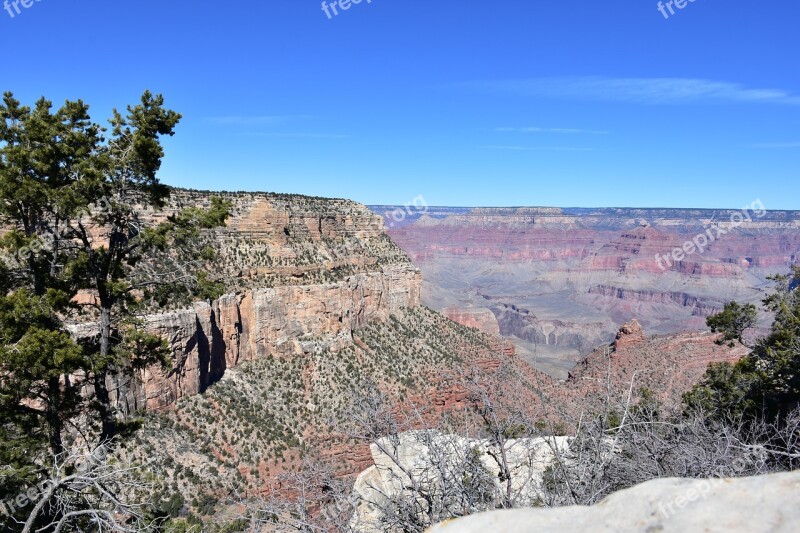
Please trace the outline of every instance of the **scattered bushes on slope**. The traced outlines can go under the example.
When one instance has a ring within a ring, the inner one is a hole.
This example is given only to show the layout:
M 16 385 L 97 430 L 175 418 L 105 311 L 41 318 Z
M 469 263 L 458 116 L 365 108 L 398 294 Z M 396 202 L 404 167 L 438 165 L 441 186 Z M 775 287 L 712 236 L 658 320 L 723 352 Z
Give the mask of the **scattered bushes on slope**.
M 784 418 L 800 405 L 800 294 L 796 288 L 800 277 L 800 267 L 795 267 L 791 276 L 776 276 L 777 290 L 764 301 L 765 306 L 776 315 L 769 336 L 758 341 L 750 354 L 734 364 L 723 363 L 712 365 L 708 370 L 702 382 L 685 396 L 685 402 L 689 409 L 701 409 L 713 413 L 717 418 L 744 417 L 751 420 Z M 718 320 L 719 316 L 710 318 L 709 322 Z

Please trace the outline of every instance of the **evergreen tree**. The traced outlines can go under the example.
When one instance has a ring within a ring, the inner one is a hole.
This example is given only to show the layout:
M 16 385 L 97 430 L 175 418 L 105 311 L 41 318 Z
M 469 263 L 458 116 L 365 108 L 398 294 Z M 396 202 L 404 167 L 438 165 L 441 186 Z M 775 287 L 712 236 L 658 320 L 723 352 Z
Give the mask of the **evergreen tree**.
M 800 405 L 800 294 L 797 289 L 800 279 L 800 267 L 794 267 L 791 275 L 772 277 L 776 284 L 776 291 L 764 301 L 765 306 L 776 315 L 769 335 L 757 342 L 751 353 L 734 364 L 724 363 L 711 365 L 707 371 L 702 382 L 684 396 L 687 407 L 705 409 L 722 418 L 743 415 L 750 418 L 765 416 L 769 419 L 781 417 Z M 729 319 L 737 313 L 731 312 L 723 322 L 730 325 Z
M 725 305 L 722 312 L 707 318 L 707 325 L 711 328 L 712 332 L 723 332 L 722 338 L 717 341 L 718 345 L 728 342 L 730 347 L 734 347 L 734 340 L 743 343 L 742 337 L 745 330 L 752 327 L 756 324 L 757 312 L 755 305 L 751 304 L 741 305 L 734 301 Z
M 6 92 L 0 105 L 0 221 L 4 230 L 0 244 L 0 407 L 4 413 L 0 431 L 0 462 L 10 467 L 0 472 L 1 496 L 15 494 L 14 487 L 30 486 L 38 470 L 47 466 L 46 458 L 63 453 L 68 426 L 79 420 L 97 420 L 97 439 L 103 443 L 118 435 L 118 421 L 128 414 L 122 400 L 137 371 L 152 364 L 168 364 L 169 354 L 165 340 L 145 332 L 140 318 L 149 302 L 167 303 L 173 296 L 215 298 L 224 286 L 205 272 L 214 254 L 195 247 L 203 230 L 223 225 L 231 205 L 215 197 L 208 209 L 189 208 L 156 225 L 145 215 L 164 206 L 171 191 L 156 178 L 164 153 L 160 138 L 173 134 L 181 115 L 165 108 L 163 97 L 145 92 L 137 105 L 128 107 L 124 115 L 114 109 L 108 130 L 91 121 L 87 104 L 71 100 L 55 111 L 51 102 L 41 98 L 31 109 Z M 67 324 L 76 322 L 93 323 L 96 335 L 77 339 Z M 81 391 L 87 387 L 94 392 L 91 398 Z

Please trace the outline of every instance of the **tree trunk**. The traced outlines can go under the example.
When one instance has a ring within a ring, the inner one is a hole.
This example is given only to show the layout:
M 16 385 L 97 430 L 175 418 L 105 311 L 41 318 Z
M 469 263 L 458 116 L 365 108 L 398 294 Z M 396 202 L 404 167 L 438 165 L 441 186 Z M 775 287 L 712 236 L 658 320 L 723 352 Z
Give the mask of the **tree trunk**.
M 62 433 L 63 427 L 56 403 L 56 399 L 61 394 L 60 385 L 58 377 L 51 377 L 48 381 L 48 400 L 45 409 L 45 417 L 47 422 L 50 445 L 54 457 L 61 457 L 64 451 L 62 439 Z
M 116 432 L 116 421 L 112 406 L 107 383 L 108 373 L 108 358 L 111 348 L 111 313 L 110 306 L 101 305 L 100 334 L 100 351 L 101 367 L 96 372 L 94 386 L 96 399 L 99 405 L 102 426 L 100 441 L 105 442 L 113 438 Z

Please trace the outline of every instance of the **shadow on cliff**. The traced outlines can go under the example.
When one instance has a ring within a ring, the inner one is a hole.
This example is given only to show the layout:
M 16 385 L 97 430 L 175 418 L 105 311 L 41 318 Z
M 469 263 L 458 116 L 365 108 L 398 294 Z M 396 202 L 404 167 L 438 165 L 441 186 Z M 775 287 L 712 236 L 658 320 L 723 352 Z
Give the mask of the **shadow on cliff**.
M 211 325 L 210 340 L 198 316 L 196 320 L 196 331 L 185 348 L 185 353 L 190 353 L 197 347 L 199 372 L 199 393 L 204 392 L 210 386 L 222 379 L 227 368 L 226 353 L 227 346 L 217 321 L 216 313 L 212 310 L 210 319 Z

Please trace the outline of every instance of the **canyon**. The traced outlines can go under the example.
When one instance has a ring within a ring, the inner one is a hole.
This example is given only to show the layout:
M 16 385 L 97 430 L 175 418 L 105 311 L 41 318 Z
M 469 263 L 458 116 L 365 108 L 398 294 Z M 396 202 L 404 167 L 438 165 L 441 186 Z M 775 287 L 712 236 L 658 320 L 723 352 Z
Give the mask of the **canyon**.
M 169 341 L 173 364 L 143 369 L 132 383 L 118 384 L 117 405 L 122 412 L 173 409 L 181 399 L 203 392 L 242 365 L 274 358 L 302 361 L 321 353 L 331 357 L 381 358 L 392 352 L 398 361 L 408 360 L 409 338 L 380 354 L 356 332 L 385 324 L 424 305 L 441 310 L 443 317 L 487 335 L 477 341 L 464 332 L 448 340 L 442 352 L 463 352 L 462 364 L 498 365 L 511 361 L 535 372 L 530 377 L 576 411 L 592 387 L 610 369 L 617 387 L 623 388 L 633 372 L 666 403 L 678 404 L 681 394 L 700 378 L 709 362 L 734 361 L 748 351 L 743 347 L 719 347 L 715 336 L 704 332 L 704 318 L 720 309 L 727 298 L 758 302 L 768 289 L 767 275 L 783 271 L 800 245 L 800 214 L 770 211 L 742 234 L 731 234 L 724 249 L 710 248 L 698 268 L 676 263 L 670 271 L 657 272 L 652 257 L 695 231 L 687 216 L 718 218 L 727 213 L 677 210 L 604 210 L 571 212 L 558 209 L 480 209 L 432 208 L 399 224 L 382 220 L 392 209 L 369 208 L 352 201 L 262 193 L 220 193 L 233 206 L 226 227 L 209 232 L 199 244 L 211 246 L 217 255 L 214 265 L 225 284 L 226 295 L 145 316 L 144 327 Z M 146 215 L 154 223 L 184 208 L 209 206 L 210 193 L 175 189 L 167 208 Z M 459 403 L 452 390 L 430 391 L 436 404 L 445 407 Z M 80 336 L 90 335 L 91 323 L 73 325 Z M 435 344 L 429 332 L 418 341 Z M 425 314 L 422 324 L 441 320 Z M 745 254 L 751 260 L 747 265 L 736 259 Z M 437 381 L 435 367 L 427 380 Z
M 493 339 L 495 357 L 519 359 L 559 380 L 575 380 L 616 340 L 616 368 L 640 364 L 627 359 L 646 360 L 650 370 L 678 380 L 683 391 L 699 378 L 709 360 L 736 360 L 714 345 L 712 335 L 704 334 L 706 317 L 720 310 L 726 301 L 759 302 L 769 290 L 768 275 L 785 272 L 800 253 L 800 212 L 766 212 L 709 246 L 705 252 L 661 271 L 655 257 L 676 248 L 715 220 L 727 220 L 733 212 L 700 210 L 518 208 L 514 209 L 425 208 L 397 223 L 393 207 L 366 207 L 353 201 L 262 193 L 220 193 L 233 206 L 225 227 L 207 233 L 198 244 L 215 250 L 214 272 L 224 282 L 226 294 L 212 301 L 194 302 L 145 316 L 145 329 L 168 340 L 174 364 L 167 368 L 153 367 L 141 370 L 137 380 L 119 385 L 118 406 L 122 412 L 169 409 L 180 399 L 202 392 L 241 364 L 271 357 L 304 357 L 311 348 L 335 355 L 358 347 L 357 329 L 386 322 L 401 311 L 425 305 L 464 326 L 478 329 Z M 147 222 L 155 223 L 184 208 L 209 206 L 211 193 L 175 189 L 166 208 L 145 214 Z M 620 329 L 633 318 L 641 333 L 629 351 L 619 344 Z M 671 349 L 679 359 L 685 346 L 699 346 L 699 353 L 680 361 L 657 354 Z M 92 324 L 73 324 L 73 329 L 86 337 Z M 669 383 L 659 383 L 654 390 L 671 389 Z M 673 368 L 660 368 L 667 361 Z
M 146 367 L 130 382 L 115 384 L 117 408 L 122 412 L 169 409 L 181 398 L 198 394 L 223 378 L 226 372 L 246 362 L 272 357 L 301 356 L 310 340 L 319 348 L 337 353 L 355 343 L 351 332 L 370 323 L 387 321 L 394 312 L 419 306 L 420 272 L 384 233 L 382 219 L 353 201 L 263 193 L 215 193 L 231 203 L 231 211 L 225 227 L 206 232 L 196 246 L 214 249 L 213 273 L 224 286 L 225 294 L 212 301 L 177 303 L 166 309 L 154 309 L 142 319 L 145 330 L 168 340 L 172 362 L 169 367 Z M 164 209 L 144 211 L 143 221 L 153 225 L 186 208 L 210 206 L 211 193 L 174 189 Z M 92 321 L 77 321 L 68 326 L 80 338 L 95 335 L 96 327 Z M 92 294 L 83 294 L 78 301 L 92 302 Z
M 748 352 L 746 346 L 717 345 L 718 335 L 699 331 L 675 331 L 654 319 L 680 310 L 674 323 L 696 320 L 698 325 L 721 302 L 711 295 L 731 280 L 724 272 L 702 278 L 706 292 L 664 285 L 656 292 L 638 286 L 632 270 L 628 286 L 606 265 L 635 262 L 629 247 L 646 245 L 649 228 L 641 225 L 621 231 L 606 229 L 606 245 L 589 229 L 574 239 L 570 231 L 547 229 L 536 234 L 546 239 L 527 244 L 525 230 L 509 231 L 505 214 L 480 216 L 496 232 L 454 224 L 455 230 L 436 229 L 428 242 L 409 225 L 389 229 L 405 250 L 393 242 L 382 216 L 352 201 L 259 193 L 220 193 L 233 206 L 225 227 L 205 232 L 196 245 L 215 250 L 212 272 L 224 285 L 224 295 L 211 300 L 179 303 L 165 309 L 152 309 L 143 319 L 143 327 L 167 340 L 172 356 L 169 366 L 138 369 L 132 381 L 114 384 L 116 405 L 121 413 L 138 413 L 144 420 L 130 450 L 132 460 L 145 461 L 159 480 L 154 489 L 160 494 L 179 493 L 223 502 L 228 494 L 259 495 L 314 456 L 332 465 L 338 478 L 352 480 L 375 463 L 368 442 L 356 441 L 345 432 L 354 398 L 371 382 L 387 394 L 397 417 L 421 413 L 413 425 L 436 427 L 470 409 L 470 395 L 457 381 L 472 372 L 489 377 L 506 368 L 519 377 L 521 398 L 539 422 L 565 434 L 590 407 L 612 391 L 633 390 L 637 399 L 645 388 L 669 408 L 680 406 L 681 395 L 702 377 L 708 363 L 734 361 Z M 209 206 L 211 193 L 175 190 L 166 209 L 145 214 L 154 223 L 184 208 Z M 484 240 L 474 257 L 471 247 L 454 247 L 458 240 Z M 532 293 L 525 268 L 539 268 L 539 278 L 533 282 L 540 294 Z M 76 336 L 91 336 L 91 322 L 72 324 Z M 432 247 L 418 253 L 407 243 L 413 238 Z M 548 209 L 556 225 L 577 223 Z M 448 219 L 420 219 L 416 222 L 435 228 Z M 756 278 L 740 267 L 743 287 Z M 456 261 L 439 262 L 440 248 Z M 581 347 L 565 358 L 557 349 Z M 543 317 L 542 302 L 550 305 L 551 314 Z M 782 269 L 774 263 L 760 274 Z M 778 263 L 764 253 L 760 261 Z M 496 234 L 504 226 L 509 235 Z M 588 261 L 592 269 L 579 270 Z
M 421 302 L 462 323 L 504 336 L 531 365 L 565 380 L 573 366 L 597 346 L 611 342 L 622 324 L 636 318 L 648 334 L 659 335 L 705 330 L 705 317 L 720 311 L 729 300 L 759 304 L 771 287 L 768 276 L 787 273 L 800 257 L 800 211 L 766 211 L 758 201 L 743 210 L 598 208 L 475 208 L 371 206 L 372 211 L 386 219 L 388 233 L 422 272 Z M 720 237 L 687 254 L 699 235 Z M 769 324 L 769 317 L 762 312 L 754 336 Z

